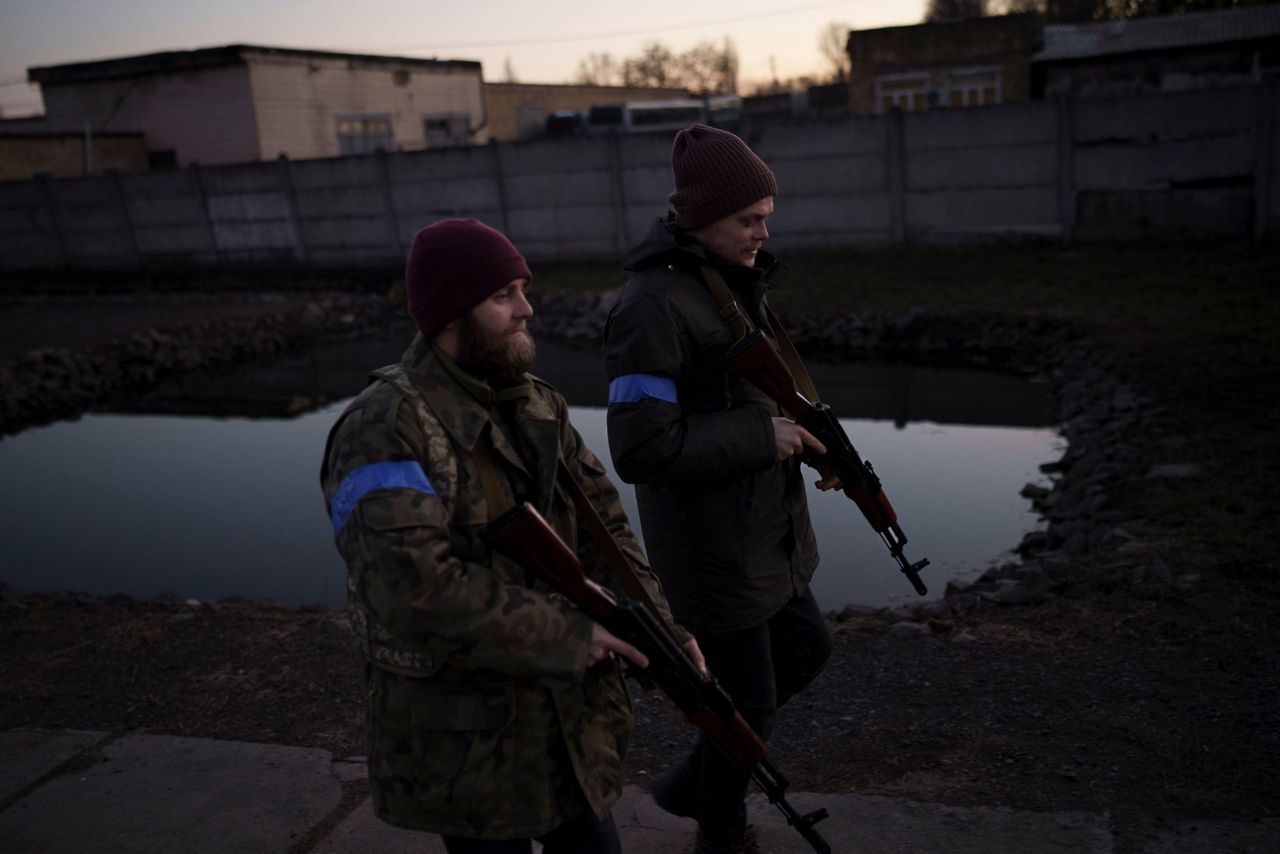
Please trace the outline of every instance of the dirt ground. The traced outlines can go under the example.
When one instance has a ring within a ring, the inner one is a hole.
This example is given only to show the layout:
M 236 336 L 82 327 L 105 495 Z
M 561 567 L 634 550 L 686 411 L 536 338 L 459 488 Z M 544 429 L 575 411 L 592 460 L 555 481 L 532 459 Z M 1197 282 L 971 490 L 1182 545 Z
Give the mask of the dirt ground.
M 1185 564 L 1175 548 L 1165 556 L 1176 578 L 1195 572 L 1201 581 L 1137 590 L 1099 579 L 1068 594 L 935 622 L 933 635 L 899 640 L 881 615 L 835 624 L 836 653 L 816 683 L 785 708 L 770 747 L 775 762 L 800 790 L 859 792 L 959 804 L 997 804 L 1036 810 L 1109 812 L 1123 851 L 1160 831 L 1168 821 L 1280 816 L 1280 791 L 1272 774 L 1280 760 L 1280 663 L 1274 619 L 1257 618 L 1261 606 L 1236 576 L 1216 576 L 1211 566 Z M 72 594 L 26 597 L 0 589 L 0 727 L 33 726 L 161 733 L 321 747 L 342 755 L 362 754 L 359 663 L 342 614 L 231 603 L 193 607 L 179 602 L 92 599 Z M 94 336 L 119 334 L 138 323 L 169 325 L 195 313 L 207 321 L 215 303 L 162 299 L 150 308 L 55 304 L 0 311 L 0 361 L 33 344 L 73 346 Z M 637 727 L 628 766 L 639 783 L 674 761 L 689 745 L 691 732 L 659 698 L 636 690 Z M 252 310 L 270 310 L 270 299 Z

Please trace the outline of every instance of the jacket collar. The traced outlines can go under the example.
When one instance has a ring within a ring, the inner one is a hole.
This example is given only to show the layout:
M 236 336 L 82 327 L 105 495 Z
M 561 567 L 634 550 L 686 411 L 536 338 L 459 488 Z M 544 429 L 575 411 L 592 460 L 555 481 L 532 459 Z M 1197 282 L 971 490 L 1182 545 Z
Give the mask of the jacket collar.
M 531 411 L 530 404 L 533 393 L 533 381 L 526 375 L 513 384 L 496 390 L 483 380 L 467 372 L 434 344 L 418 334 L 402 357 L 402 366 L 452 441 L 458 446 L 472 452 L 493 417 L 493 408 L 504 401 L 514 401 L 516 415 L 512 427 L 528 437 L 528 449 L 536 458 L 526 462 L 504 431 L 495 427 L 490 428 L 490 442 L 495 452 L 509 464 L 529 475 L 538 486 L 539 503 L 547 505 L 554 481 L 559 455 L 559 421 Z
M 419 333 L 402 356 L 402 366 L 428 403 L 432 411 L 455 442 L 469 450 L 473 448 L 490 416 L 490 410 L 501 401 L 528 399 L 532 393 L 532 382 L 527 376 L 507 387 L 495 390 L 489 383 L 461 368 L 454 360 Z
M 685 270 L 694 271 L 704 265 L 712 266 L 720 273 L 746 310 L 758 320 L 758 309 L 768 290 L 779 287 L 787 275 L 787 268 L 770 253 L 762 249 L 757 254 L 755 266 L 749 267 L 728 263 L 711 253 L 688 232 L 674 224 L 674 216 L 669 212 L 654 223 L 647 236 L 624 257 L 624 268 L 633 271 L 659 264 L 673 264 Z
M 730 287 L 747 295 L 780 287 L 788 274 L 788 268 L 767 250 L 759 250 L 754 267 L 730 264 L 709 252 L 687 231 L 675 225 L 673 215 L 669 212 L 653 223 L 647 235 L 627 253 L 623 261 L 624 270 L 634 271 L 659 263 L 674 263 L 685 269 L 694 269 L 703 265 L 711 265 L 719 271 Z

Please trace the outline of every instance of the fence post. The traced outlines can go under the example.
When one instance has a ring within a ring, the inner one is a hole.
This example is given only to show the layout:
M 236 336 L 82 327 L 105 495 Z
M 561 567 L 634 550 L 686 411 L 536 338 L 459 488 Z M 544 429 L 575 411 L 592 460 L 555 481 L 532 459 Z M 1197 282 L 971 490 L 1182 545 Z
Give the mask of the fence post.
M 286 154 L 282 152 L 277 159 L 278 170 L 287 199 L 290 221 L 293 233 L 295 257 L 302 266 L 307 266 L 309 262 L 309 253 L 301 222 L 292 172 L 292 163 Z
M 1074 177 L 1074 111 L 1072 99 L 1068 93 L 1056 98 L 1057 136 L 1058 199 L 1058 212 L 1062 243 L 1069 245 L 1074 241 L 1075 196 Z
M 1255 130 L 1254 187 L 1255 206 L 1253 236 L 1256 241 L 1266 237 L 1271 216 L 1274 150 L 1276 145 L 1276 122 L 1274 111 L 1277 106 L 1277 93 L 1280 89 L 1273 78 L 1265 78 L 1258 89 Z
M 51 186 L 51 176 L 47 173 L 42 173 L 37 176 L 37 180 L 48 217 L 56 256 L 56 266 L 67 269 L 70 265 L 62 227 L 60 217 L 57 211 Z
M 894 106 L 886 116 L 886 149 L 885 156 L 888 181 L 890 212 L 890 225 L 892 241 L 897 244 L 905 244 L 907 237 L 905 192 L 906 194 L 906 162 L 904 120 L 902 111 Z
M 627 219 L 627 206 L 622 159 L 622 140 L 620 134 L 610 134 L 605 137 L 607 147 L 610 173 L 613 191 L 615 230 L 615 241 L 620 255 L 626 253 L 631 244 Z
M 509 221 L 504 174 L 501 155 L 501 144 L 491 139 L 488 144 L 492 153 L 493 171 L 501 224 L 501 231 L 511 239 Z
M 139 249 L 134 225 L 129 210 L 127 198 L 125 194 L 121 177 L 118 171 L 111 169 L 109 173 L 115 194 L 119 203 L 128 236 L 129 243 L 135 269 L 142 269 L 143 265 L 142 255 Z
M 193 162 L 189 167 L 196 193 L 198 203 L 205 216 L 205 222 L 209 235 L 209 244 L 213 254 L 216 265 L 221 265 L 223 258 L 218 242 L 217 233 L 212 212 L 210 208 L 208 195 L 199 164 Z
M 400 241 L 400 221 L 396 210 L 392 188 L 389 165 L 389 156 L 385 149 L 378 149 L 376 155 L 389 224 L 393 260 L 400 260 L 404 254 Z

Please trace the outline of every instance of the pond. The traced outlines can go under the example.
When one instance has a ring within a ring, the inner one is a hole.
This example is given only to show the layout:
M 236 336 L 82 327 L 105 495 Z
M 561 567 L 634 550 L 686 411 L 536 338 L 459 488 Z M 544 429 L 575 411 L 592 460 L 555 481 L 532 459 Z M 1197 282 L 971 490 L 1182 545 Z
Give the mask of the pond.
M 335 549 L 318 482 L 319 461 L 328 429 L 371 367 L 397 360 L 406 338 L 399 328 L 394 333 L 318 348 L 266 365 L 237 367 L 164 384 L 144 396 L 72 420 L 32 429 L 0 441 L 0 539 L 4 544 L 0 580 L 23 591 L 71 590 L 147 596 L 165 592 L 208 601 L 235 596 L 297 604 L 343 605 L 344 567 Z M 907 556 L 932 561 L 923 574 L 933 596 L 941 595 L 948 579 L 973 576 L 1002 559 L 1038 521 L 1019 492 L 1024 483 L 1046 483 L 1037 466 L 1062 454 L 1062 441 L 1052 425 L 1047 390 L 1027 381 L 982 372 L 816 365 L 813 377 L 861 453 L 875 464 L 909 540 Z M 813 588 L 825 610 L 851 603 L 878 606 L 917 599 L 880 542 L 850 500 L 810 489 L 812 516 L 823 558 Z M 571 420 L 609 467 L 605 426 L 606 381 L 599 358 L 542 341 L 535 371 L 555 383 L 571 403 Z M 632 488 L 619 483 L 629 516 L 636 520 Z

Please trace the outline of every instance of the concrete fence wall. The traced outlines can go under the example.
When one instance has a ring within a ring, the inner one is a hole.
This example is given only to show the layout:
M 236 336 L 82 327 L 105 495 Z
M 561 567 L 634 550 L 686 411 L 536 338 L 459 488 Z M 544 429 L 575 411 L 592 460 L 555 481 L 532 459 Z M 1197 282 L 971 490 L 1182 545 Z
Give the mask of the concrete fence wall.
M 782 193 L 771 226 L 774 245 L 783 252 L 874 244 L 1040 237 L 1077 241 L 1274 235 L 1280 225 L 1280 99 L 1273 81 L 1256 86 L 1089 101 L 1027 102 L 1000 107 L 757 126 L 742 132 L 776 172 Z M 504 230 L 530 258 L 540 261 L 615 260 L 644 233 L 671 191 L 669 134 L 558 139 L 441 150 L 300 161 L 278 161 L 93 178 L 0 183 L 0 270 L 81 269 L 171 269 L 251 266 L 335 268 L 399 264 L 417 228 L 445 216 L 472 216 Z

